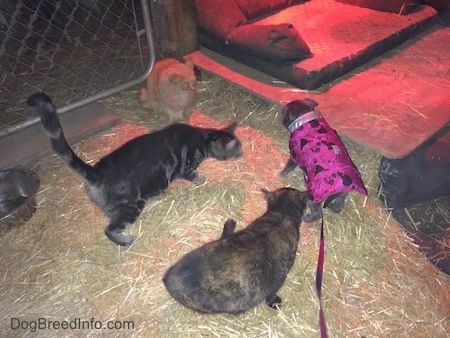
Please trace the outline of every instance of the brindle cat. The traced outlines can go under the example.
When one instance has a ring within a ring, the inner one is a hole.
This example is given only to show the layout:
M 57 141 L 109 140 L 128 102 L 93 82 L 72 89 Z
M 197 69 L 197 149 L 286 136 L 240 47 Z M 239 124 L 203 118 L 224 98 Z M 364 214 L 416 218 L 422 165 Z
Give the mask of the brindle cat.
M 173 180 L 182 178 L 193 182 L 200 182 L 196 169 L 204 159 L 209 157 L 221 160 L 236 159 L 242 156 L 241 143 L 234 134 L 237 125 L 233 124 L 221 130 L 213 129 L 199 128 L 184 124 L 172 124 L 161 130 L 140 136 L 127 142 L 119 148 L 103 158 L 93 166 L 88 165 L 79 158 L 68 145 L 59 121 L 59 117 L 50 98 L 45 93 L 38 93 L 31 96 L 26 103 L 36 108 L 55 152 L 66 164 L 84 180 L 87 193 L 92 201 L 98 205 L 110 220 L 105 232 L 109 239 L 120 245 L 129 245 L 133 243 L 135 237 L 123 235 L 123 230 L 137 219 L 148 200 L 162 193 Z
M 257 305 L 265 300 L 267 305 L 273 308 L 281 303 L 280 297 L 276 294 L 283 284 L 293 264 L 299 240 L 299 227 L 306 205 L 306 193 L 290 188 L 283 188 L 273 192 L 263 191 L 268 203 L 266 212 L 241 231 L 234 233 L 235 221 L 230 219 L 225 222 L 221 238 L 217 240 L 206 244 L 187 254 L 166 272 L 163 281 L 167 289 L 173 298 L 185 306 L 197 311 L 207 313 L 226 313 L 239 314 Z

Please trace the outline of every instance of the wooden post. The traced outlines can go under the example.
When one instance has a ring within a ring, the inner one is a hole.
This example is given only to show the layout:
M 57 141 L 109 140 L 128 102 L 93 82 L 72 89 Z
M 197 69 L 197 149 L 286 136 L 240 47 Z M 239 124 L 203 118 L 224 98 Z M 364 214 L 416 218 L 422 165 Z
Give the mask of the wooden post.
M 156 57 L 158 59 L 169 57 L 180 59 L 185 55 L 190 53 L 198 49 L 198 44 L 197 27 L 193 0 L 150 0 L 150 11 L 154 34 Z

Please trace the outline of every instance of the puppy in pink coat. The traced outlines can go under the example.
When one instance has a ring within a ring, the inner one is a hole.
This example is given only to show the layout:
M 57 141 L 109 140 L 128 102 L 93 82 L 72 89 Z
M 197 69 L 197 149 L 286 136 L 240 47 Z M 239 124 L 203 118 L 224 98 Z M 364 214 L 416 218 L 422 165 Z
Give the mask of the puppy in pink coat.
M 309 212 L 304 214 L 303 221 L 311 222 L 322 217 L 321 203 L 336 213 L 340 212 L 344 206 L 346 197 L 350 191 L 355 191 L 367 196 L 367 191 L 361 178 L 359 171 L 353 163 L 344 144 L 333 128 L 328 124 L 320 113 L 314 109 L 319 104 L 311 99 L 293 100 L 282 109 L 282 123 L 290 132 L 289 146 L 290 150 L 290 157 L 280 176 L 285 177 L 298 166 L 303 170 L 306 188 L 310 195 L 308 202 Z

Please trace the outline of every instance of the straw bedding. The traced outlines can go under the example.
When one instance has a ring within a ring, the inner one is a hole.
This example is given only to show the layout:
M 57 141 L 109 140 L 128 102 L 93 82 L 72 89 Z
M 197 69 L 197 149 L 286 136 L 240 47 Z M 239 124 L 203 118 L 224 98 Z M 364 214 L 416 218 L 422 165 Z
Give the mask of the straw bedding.
M 241 160 L 225 162 L 207 160 L 200 168 L 200 174 L 208 178 L 205 184 L 198 186 L 183 181 L 175 182 L 166 193 L 147 205 L 142 215 L 130 230 L 137 238 L 137 242 L 129 248 L 118 247 L 109 241 L 102 231 L 108 219 L 88 200 L 81 181 L 54 156 L 42 159 L 31 168 L 40 173 L 41 181 L 37 211 L 34 217 L 20 228 L 0 237 L 0 336 L 5 337 L 29 336 L 38 337 L 82 336 L 135 337 L 318 337 L 318 304 L 314 282 L 319 236 L 319 222 L 301 225 L 301 238 L 295 263 L 279 295 L 283 300 L 282 308 L 277 312 L 263 304 L 241 315 L 204 315 L 188 310 L 172 300 L 160 281 L 165 271 L 185 253 L 220 236 L 224 221 L 229 217 L 236 218 L 238 230 L 265 211 L 265 204 L 260 188 L 276 189 L 286 184 L 303 190 L 303 182 L 300 170 L 284 181 L 276 178 L 288 157 L 287 132 L 280 124 L 280 107 L 256 97 L 229 83 L 204 73 L 197 104 L 189 118 L 191 124 L 203 126 L 223 126 L 232 121 L 240 123 L 237 132 L 243 143 L 244 156 Z M 369 192 L 369 198 L 350 193 L 343 213 L 336 215 L 325 209 L 326 250 L 323 298 L 330 337 L 447 337 L 449 329 L 449 279 L 430 263 L 380 203 L 376 194 L 379 154 L 346 140 L 351 155 L 360 170 Z M 137 89 L 110 98 L 103 103 L 123 117 L 122 124 L 102 134 L 74 146 L 75 150 L 86 161 L 94 162 L 132 137 L 160 128 L 167 123 L 165 116 L 156 116 L 142 110 L 137 103 Z M 57 321 L 84 320 L 134 322 L 134 329 L 36 330 L 11 328 L 12 317 L 31 322 L 40 318 Z

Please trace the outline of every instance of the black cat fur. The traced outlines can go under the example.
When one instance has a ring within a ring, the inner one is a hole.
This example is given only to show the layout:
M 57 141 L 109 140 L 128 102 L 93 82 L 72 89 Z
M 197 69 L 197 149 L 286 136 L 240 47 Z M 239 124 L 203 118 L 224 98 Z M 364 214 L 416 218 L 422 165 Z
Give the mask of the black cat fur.
M 176 179 L 185 179 L 197 183 L 201 182 L 196 170 L 202 161 L 209 157 L 221 160 L 236 159 L 242 156 L 241 143 L 234 134 L 237 125 L 235 123 L 221 130 L 201 128 L 179 123 L 170 125 L 161 130 L 140 136 L 129 141 L 116 150 L 104 157 L 93 166 L 86 164 L 75 154 L 66 141 L 56 110 L 50 98 L 45 93 L 37 93 L 28 98 L 27 103 L 35 107 L 40 117 L 45 130 L 57 155 L 75 172 L 84 180 L 87 193 L 92 201 L 98 205 L 110 220 L 109 225 L 105 228 L 105 233 L 110 240 L 119 245 L 130 245 L 135 241 L 135 237 L 122 234 L 125 228 L 135 222 L 148 200 L 164 192 L 170 182 Z
M 267 201 L 267 211 L 244 229 L 234 233 L 235 221 L 230 219 L 225 222 L 221 238 L 217 240 L 206 244 L 187 254 L 168 270 L 163 278 L 163 282 L 172 297 L 185 306 L 194 310 L 205 313 L 226 313 L 239 314 L 265 301 L 268 306 L 274 308 L 281 303 L 280 297 L 276 294 L 283 284 L 294 262 L 299 239 L 299 229 L 302 216 L 306 206 L 306 193 L 290 188 L 282 188 L 273 192 L 263 191 Z

